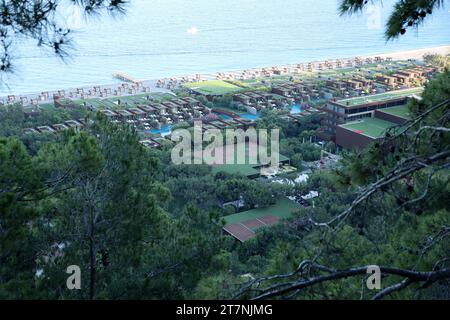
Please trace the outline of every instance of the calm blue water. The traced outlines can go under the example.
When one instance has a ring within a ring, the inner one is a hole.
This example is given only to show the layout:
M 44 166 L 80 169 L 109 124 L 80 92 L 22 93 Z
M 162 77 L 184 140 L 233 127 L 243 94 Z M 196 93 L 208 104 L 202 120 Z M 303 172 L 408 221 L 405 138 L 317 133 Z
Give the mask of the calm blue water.
M 172 130 L 172 126 L 170 125 L 165 125 L 167 126 L 163 126 L 159 129 L 153 129 L 146 132 L 150 132 L 152 134 L 161 134 L 163 136 L 171 134 Z
M 301 111 L 301 106 L 299 105 L 295 105 L 291 106 L 290 114 L 294 114 L 302 112 Z
M 255 114 L 245 113 L 246 114 L 241 114 L 240 117 L 241 118 L 249 120 L 255 120 L 259 119 L 259 113 Z
M 450 7 L 434 12 L 431 18 L 418 32 L 410 31 L 398 41 L 385 43 L 382 28 L 368 28 L 369 16 L 360 14 L 343 18 L 337 14 L 338 0 L 284 0 L 280 6 L 280 0 L 151 0 L 132 0 L 126 17 L 114 19 L 107 16 L 78 24 L 76 19 L 69 19 L 72 28 L 76 27 L 75 44 L 71 59 L 65 63 L 57 59 L 48 52 L 40 50 L 32 43 L 22 41 L 14 50 L 16 74 L 2 79 L 5 84 L 0 89 L 0 95 L 23 93 L 88 85 L 115 83 L 112 74 L 121 71 L 143 80 L 198 73 L 207 73 L 273 65 L 328 59 L 436 46 L 450 43 Z M 385 0 L 380 11 L 382 26 L 392 8 L 393 0 Z
M 229 120 L 233 119 L 232 117 L 224 114 L 216 114 L 218 115 L 220 119 L 225 120 Z

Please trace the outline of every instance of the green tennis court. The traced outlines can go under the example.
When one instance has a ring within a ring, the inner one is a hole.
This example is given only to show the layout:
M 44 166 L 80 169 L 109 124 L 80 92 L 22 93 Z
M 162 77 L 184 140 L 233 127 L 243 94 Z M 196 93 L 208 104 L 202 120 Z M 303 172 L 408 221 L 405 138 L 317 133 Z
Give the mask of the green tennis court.
M 374 139 L 383 137 L 388 129 L 396 125 L 395 124 L 381 119 L 375 118 L 366 118 L 361 120 L 341 125 L 344 128 L 350 130 L 354 132 L 368 136 Z
M 230 215 L 223 217 L 227 225 L 230 224 L 240 223 L 245 221 L 264 217 L 270 215 L 283 219 L 291 217 L 293 212 L 297 211 L 300 207 L 296 202 L 292 201 L 287 198 L 283 197 L 275 204 L 268 207 L 262 208 L 258 208 Z

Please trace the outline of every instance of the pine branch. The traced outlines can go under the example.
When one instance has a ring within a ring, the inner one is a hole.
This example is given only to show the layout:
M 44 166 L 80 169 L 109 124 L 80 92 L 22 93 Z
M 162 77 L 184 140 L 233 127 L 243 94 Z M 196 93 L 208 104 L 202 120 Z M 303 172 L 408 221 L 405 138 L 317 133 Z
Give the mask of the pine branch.
M 260 290 L 260 294 L 253 298 L 255 300 L 265 299 L 280 296 L 293 291 L 308 288 L 321 283 L 367 274 L 367 270 L 371 266 L 367 265 L 341 270 L 336 270 L 323 275 L 316 276 L 311 278 L 279 284 L 265 289 Z M 399 276 L 404 278 L 401 283 L 388 287 L 373 297 L 377 299 L 382 298 L 387 295 L 404 288 L 413 283 L 426 283 L 429 285 L 437 281 L 450 278 L 450 270 L 449 268 L 433 271 L 420 271 L 384 266 L 380 266 L 381 275 L 392 275 Z M 316 269 L 317 265 L 313 264 L 310 269 Z M 319 267 L 323 270 L 323 266 Z

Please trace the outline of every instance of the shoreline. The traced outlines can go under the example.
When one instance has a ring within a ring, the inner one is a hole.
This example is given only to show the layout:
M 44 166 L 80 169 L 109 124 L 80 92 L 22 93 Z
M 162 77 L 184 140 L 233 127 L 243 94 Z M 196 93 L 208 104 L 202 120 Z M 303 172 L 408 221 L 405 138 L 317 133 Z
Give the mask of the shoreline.
M 140 80 L 141 87 L 129 82 L 118 82 L 110 84 L 85 86 L 81 86 L 76 88 L 63 88 L 56 90 L 44 90 L 39 93 L 10 94 L 5 96 L 0 96 L 0 100 L 7 104 L 10 98 L 14 96 L 15 102 L 21 102 L 22 99 L 27 101 L 24 105 L 30 105 L 32 100 L 36 100 L 38 104 L 50 103 L 53 102 L 53 95 L 58 94 L 58 91 L 71 92 L 75 92 L 81 90 L 86 92 L 91 91 L 90 95 L 86 97 L 70 97 L 66 95 L 65 97 L 76 100 L 91 99 L 99 99 L 124 96 L 128 96 L 140 94 L 163 93 L 172 93 L 171 89 L 161 88 L 157 87 L 157 83 L 160 79 Z M 407 50 L 359 56 L 358 57 L 364 59 L 378 57 L 385 58 L 389 57 L 393 60 L 406 60 L 411 59 L 418 60 L 422 60 L 424 54 L 438 54 L 445 55 L 450 54 L 450 44 L 448 45 Z M 281 69 L 287 68 L 289 71 L 299 64 L 306 65 L 310 63 L 315 64 L 323 63 L 326 61 L 334 61 L 341 60 L 345 61 L 353 60 L 356 56 L 351 57 L 330 59 L 323 61 L 316 60 L 312 61 L 266 67 L 244 68 L 245 69 L 226 71 L 218 71 L 214 73 L 210 73 L 194 75 L 188 75 L 173 77 L 169 77 L 161 78 L 167 81 L 174 78 L 179 80 L 183 78 L 192 79 L 199 75 L 202 80 L 211 80 L 216 79 L 217 75 L 221 74 L 226 75 L 235 75 L 237 76 L 245 71 L 251 72 L 254 71 L 260 71 L 263 69 L 270 69 L 274 67 Z M 113 92 L 119 88 L 126 90 L 135 86 L 136 92 L 131 93 L 123 92 L 117 95 L 109 93 L 101 97 L 100 93 L 105 91 Z M 44 92 L 49 93 L 47 98 L 41 97 Z M 146 87 L 148 91 L 138 90 Z M 319 72 L 316 68 L 313 72 Z M 98 87 L 98 91 L 93 89 Z
M 393 58 L 393 60 L 401 60 L 414 59 L 421 60 L 424 54 L 429 54 L 427 53 L 435 54 L 446 55 L 450 54 L 450 45 L 443 45 L 445 46 L 430 47 L 410 50 L 398 51 L 388 53 L 378 54 L 378 56 L 386 58 L 385 57 L 389 56 Z M 364 59 L 368 56 L 363 56 Z

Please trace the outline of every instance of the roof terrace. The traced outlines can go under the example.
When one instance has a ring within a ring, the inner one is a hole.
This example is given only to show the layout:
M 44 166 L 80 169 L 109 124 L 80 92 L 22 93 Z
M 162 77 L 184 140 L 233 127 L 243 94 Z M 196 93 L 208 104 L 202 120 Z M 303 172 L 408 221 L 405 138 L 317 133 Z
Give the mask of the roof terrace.
M 386 101 L 404 98 L 411 97 L 415 95 L 419 95 L 424 91 L 423 87 L 413 88 L 409 89 L 392 91 L 379 94 L 350 98 L 337 101 L 332 103 L 338 104 L 344 107 L 352 107 L 364 105 L 372 103 L 378 103 Z
M 376 118 L 364 118 L 364 119 L 340 125 L 341 127 L 359 134 L 361 134 L 369 137 L 375 139 L 384 137 L 388 129 L 396 125 L 391 122 Z
M 412 118 L 412 115 L 406 104 L 398 106 L 397 106 L 380 109 L 378 111 L 393 115 L 399 117 L 409 120 Z

